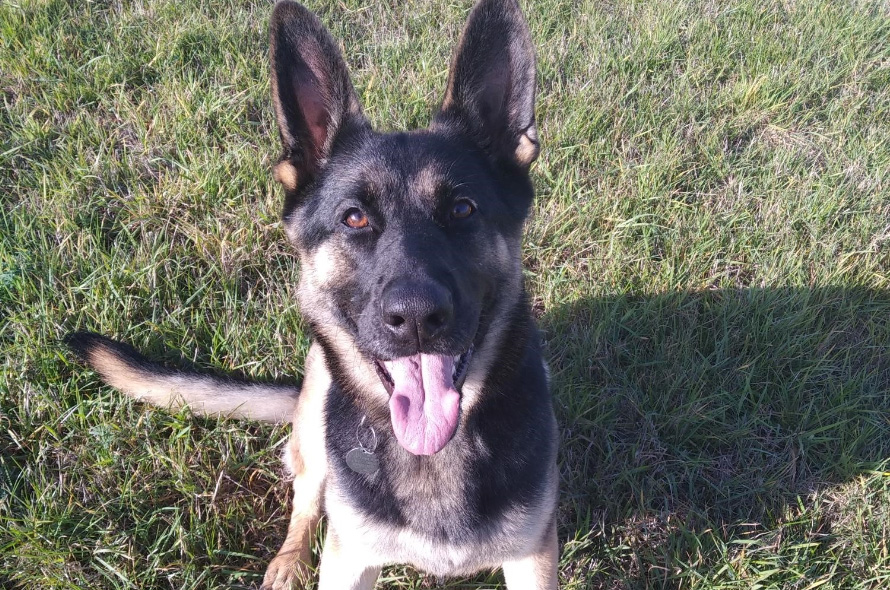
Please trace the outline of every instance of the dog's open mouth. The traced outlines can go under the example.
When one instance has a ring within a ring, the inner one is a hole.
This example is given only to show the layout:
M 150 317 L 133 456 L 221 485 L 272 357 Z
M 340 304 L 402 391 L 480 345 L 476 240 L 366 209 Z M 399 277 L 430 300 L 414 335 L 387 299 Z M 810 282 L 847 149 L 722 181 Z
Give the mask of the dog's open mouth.
M 407 450 L 416 455 L 432 455 L 439 451 L 450 441 L 457 427 L 460 410 L 461 387 L 465 381 L 474 349 L 471 347 L 461 355 L 418 354 L 389 361 L 375 361 L 375 367 L 382 382 L 390 395 L 390 409 L 393 428 L 399 443 Z

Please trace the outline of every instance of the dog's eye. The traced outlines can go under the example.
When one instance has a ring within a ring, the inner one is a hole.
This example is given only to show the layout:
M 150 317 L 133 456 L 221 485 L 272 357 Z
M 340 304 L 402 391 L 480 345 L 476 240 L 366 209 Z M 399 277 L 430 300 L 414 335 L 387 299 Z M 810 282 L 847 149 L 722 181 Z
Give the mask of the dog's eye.
M 472 202 L 465 199 L 461 199 L 454 204 L 451 213 L 451 218 L 459 220 L 468 218 L 475 212 L 475 208 Z
M 349 227 L 355 229 L 361 229 L 367 227 L 369 224 L 369 220 L 366 214 L 358 208 L 352 208 L 347 210 L 344 216 L 343 223 Z

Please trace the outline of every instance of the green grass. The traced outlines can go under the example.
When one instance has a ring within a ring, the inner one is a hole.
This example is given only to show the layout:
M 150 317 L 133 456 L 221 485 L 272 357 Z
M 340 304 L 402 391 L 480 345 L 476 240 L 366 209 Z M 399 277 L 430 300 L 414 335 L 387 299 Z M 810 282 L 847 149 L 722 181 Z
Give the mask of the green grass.
M 539 199 L 525 239 L 527 281 L 545 336 L 562 434 L 561 577 L 565 590 L 593 588 L 884 588 L 890 585 L 890 66 L 890 10 L 884 1 L 797 0 L 667 1 L 542 0 L 525 4 L 540 60 L 538 119 L 545 148 L 533 171 Z M 277 455 L 288 429 L 167 414 L 126 400 L 72 360 L 58 340 L 72 329 L 90 329 L 121 338 L 168 363 L 265 379 L 298 380 L 308 341 L 293 296 L 299 271 L 278 223 L 280 193 L 269 173 L 279 147 L 270 105 L 265 51 L 270 3 L 149 0 L 138 2 L 0 2 L 0 560 L 0 588 L 225 588 L 256 583 L 286 532 L 288 489 Z M 449 54 L 470 5 L 468 1 L 310 3 L 343 43 L 366 112 L 381 128 L 402 129 L 426 124 L 442 93 Z M 393 568 L 379 587 L 420 588 L 431 581 L 403 568 Z M 447 587 L 497 586 L 499 573 Z

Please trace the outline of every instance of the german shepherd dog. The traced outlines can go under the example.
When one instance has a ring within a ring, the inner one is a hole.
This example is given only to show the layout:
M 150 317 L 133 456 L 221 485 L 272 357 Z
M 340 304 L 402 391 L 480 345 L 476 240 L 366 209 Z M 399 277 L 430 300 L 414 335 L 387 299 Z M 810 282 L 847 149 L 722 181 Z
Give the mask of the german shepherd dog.
M 442 105 L 427 129 L 395 133 L 376 133 L 365 118 L 338 46 L 315 15 L 289 0 L 276 4 L 271 20 L 271 86 L 283 153 L 273 172 L 284 191 L 283 225 L 300 261 L 299 303 L 313 334 L 301 388 L 243 383 L 168 369 L 149 361 L 128 346 L 88 332 L 69 335 L 69 344 L 111 385 L 133 397 L 163 406 L 188 406 L 194 413 L 294 422 L 285 460 L 294 475 L 293 511 L 285 541 L 265 573 L 263 588 L 280 589 L 305 586 L 310 570 L 310 540 L 323 511 L 327 517 L 327 530 L 319 570 L 321 590 L 371 589 L 383 565 L 405 563 L 436 576 L 466 575 L 502 566 L 509 590 L 549 590 L 557 588 L 557 429 L 537 330 L 524 289 L 520 253 L 522 229 L 534 197 L 528 170 L 540 151 L 534 115 L 535 65 L 530 33 L 516 0 L 480 0 L 471 13 L 453 57 Z

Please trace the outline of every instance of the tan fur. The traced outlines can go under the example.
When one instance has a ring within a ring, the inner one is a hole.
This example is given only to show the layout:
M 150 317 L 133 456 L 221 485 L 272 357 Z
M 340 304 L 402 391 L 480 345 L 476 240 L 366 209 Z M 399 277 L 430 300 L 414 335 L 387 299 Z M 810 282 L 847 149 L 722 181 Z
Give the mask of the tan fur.
M 558 542 L 555 518 L 550 522 L 539 549 L 530 555 L 519 560 L 506 562 L 502 565 L 507 586 L 511 590 L 558 590 Z
M 343 278 L 349 275 L 342 270 L 348 270 L 347 261 L 348 257 L 341 255 L 339 249 L 334 243 L 326 242 L 320 246 L 313 252 L 301 258 L 301 282 L 306 282 L 304 289 L 317 293 L 322 288 L 335 285 Z
M 438 190 L 443 181 L 443 176 L 441 171 L 437 165 L 429 165 L 422 168 L 415 173 L 410 184 L 412 190 L 419 194 L 431 199 L 435 199 Z
M 112 349 L 99 344 L 89 350 L 87 360 L 102 376 L 108 384 L 139 400 L 163 407 L 175 409 L 186 406 L 193 412 L 197 414 L 250 419 L 276 423 L 288 422 L 292 416 L 296 405 L 296 391 L 294 387 L 228 382 L 221 382 L 214 378 L 177 373 L 159 374 L 146 371 L 129 363 Z
M 374 407 L 388 407 L 389 395 L 380 380 L 375 369 L 359 351 L 352 337 L 346 331 L 331 329 L 322 329 L 327 341 L 332 345 L 342 365 L 354 387 L 366 393 L 364 398 L 369 406 L 369 411 Z
M 299 176 L 295 167 L 290 162 L 284 161 L 274 166 L 273 171 L 273 175 L 276 181 L 283 185 L 286 189 L 292 191 L 297 189 Z
M 375 369 L 359 351 L 352 337 L 345 331 L 338 327 L 338 321 L 329 306 L 330 301 L 318 293 L 325 293 L 325 288 L 335 284 L 341 276 L 347 276 L 351 269 L 346 256 L 341 256 L 335 244 L 327 243 L 301 258 L 301 275 L 298 290 L 298 296 L 304 316 L 313 318 L 321 337 L 333 348 L 349 378 L 356 388 L 368 393 L 368 400 L 379 400 L 379 405 L 385 406 L 389 396 L 379 379 Z
M 357 554 L 342 545 L 338 533 L 333 530 L 329 530 L 325 541 L 320 569 L 318 590 L 372 590 L 381 570 L 379 566 L 369 565 Z
M 293 429 L 288 449 L 286 461 L 294 477 L 293 486 L 294 494 L 292 503 L 293 507 L 286 538 L 275 558 L 270 563 L 263 579 L 263 589 L 288 590 L 296 583 L 302 587 L 307 584 L 311 576 L 311 541 L 322 511 L 321 500 L 327 469 L 327 460 L 325 444 L 324 406 L 331 383 L 331 377 L 326 365 L 323 352 L 318 344 L 314 342 L 307 356 L 304 381 L 293 422 Z
M 522 166 L 529 166 L 539 156 L 539 145 L 535 137 L 530 137 L 530 135 L 537 135 L 534 132 L 534 127 L 520 137 L 519 142 L 514 153 L 514 157 L 517 163 Z

